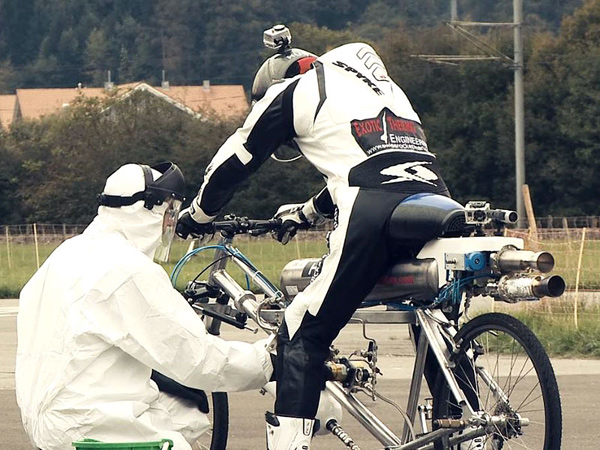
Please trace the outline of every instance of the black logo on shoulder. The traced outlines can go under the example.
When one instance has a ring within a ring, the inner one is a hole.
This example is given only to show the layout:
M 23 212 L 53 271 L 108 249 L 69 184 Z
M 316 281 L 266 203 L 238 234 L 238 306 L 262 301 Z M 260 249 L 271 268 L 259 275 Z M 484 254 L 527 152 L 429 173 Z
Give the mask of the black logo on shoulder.
M 360 79 L 368 85 L 373 91 L 379 95 L 383 95 L 383 92 L 378 88 L 376 84 L 371 81 L 370 79 L 354 68 L 345 63 L 341 61 L 336 61 L 332 64 L 342 68 L 348 72 L 353 73 Z

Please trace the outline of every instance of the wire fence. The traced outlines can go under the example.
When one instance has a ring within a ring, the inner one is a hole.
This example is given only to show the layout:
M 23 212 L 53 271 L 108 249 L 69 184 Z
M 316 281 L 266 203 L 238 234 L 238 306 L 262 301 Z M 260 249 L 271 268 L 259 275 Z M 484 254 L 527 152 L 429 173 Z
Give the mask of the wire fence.
M 544 299 L 533 306 L 537 315 L 544 316 L 550 316 L 556 320 L 570 320 L 577 329 L 582 320 L 593 320 L 598 322 L 600 318 L 600 231 L 597 218 L 586 218 L 593 219 L 581 224 L 597 225 L 593 227 L 572 228 L 568 226 L 559 228 L 538 228 L 535 232 L 531 229 L 527 230 L 507 230 L 507 235 L 524 238 L 526 248 L 534 251 L 545 250 L 551 252 L 555 259 L 555 267 L 553 273 L 559 274 L 566 280 L 567 289 L 564 295 L 558 299 Z M 518 306 L 524 309 L 532 309 L 531 305 L 523 303 Z
M 569 318 L 577 327 L 582 317 L 600 317 L 600 224 L 600 217 L 568 217 L 564 218 L 548 218 L 537 220 L 537 229 L 506 229 L 506 235 L 524 238 L 527 250 L 548 250 L 555 256 L 556 264 L 553 273 L 562 275 L 567 283 L 567 292 L 559 299 L 544 299 L 534 305 L 523 303 L 517 306 L 510 304 L 511 308 L 536 308 L 536 312 L 560 318 Z M 52 224 L 0 225 L 0 297 L 17 297 L 21 288 L 56 247 L 66 239 L 81 233 L 86 225 Z M 321 229 L 313 231 L 302 232 L 285 247 L 267 236 L 257 237 L 240 236 L 236 238 L 236 244 L 268 278 L 278 283 L 280 273 L 285 264 L 293 259 L 319 257 L 326 252 L 325 236 L 328 229 Z M 170 271 L 179 258 L 189 250 L 189 241 L 176 240 L 170 261 L 165 264 L 165 270 Z M 195 274 L 183 272 L 182 279 L 191 279 Z M 212 255 L 204 255 L 206 265 L 210 263 Z M 501 309 L 502 305 L 492 306 Z

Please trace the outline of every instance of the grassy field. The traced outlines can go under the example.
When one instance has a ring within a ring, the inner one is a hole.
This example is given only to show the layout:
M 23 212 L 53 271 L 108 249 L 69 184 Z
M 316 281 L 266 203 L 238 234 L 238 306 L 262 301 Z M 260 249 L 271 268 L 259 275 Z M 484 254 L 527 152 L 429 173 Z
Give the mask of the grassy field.
M 260 238 L 242 238 L 236 241 L 235 245 L 267 278 L 279 286 L 279 278 L 281 271 L 286 264 L 292 260 L 302 258 L 318 258 L 327 252 L 325 240 L 302 240 L 294 241 L 285 246 L 268 237 Z M 196 255 L 185 265 L 178 278 L 177 283 L 178 288 L 184 287 L 187 282 L 195 277 L 212 262 L 214 250 L 206 250 Z M 187 253 L 189 243 L 178 242 L 173 249 L 171 261 L 163 266 L 170 273 L 178 260 Z M 229 264 L 228 270 L 240 284 L 245 285 L 243 274 L 234 264 Z
M 578 267 L 580 250 L 580 242 L 575 241 L 557 240 L 542 241 L 539 245 L 540 248 L 553 254 L 556 262 L 554 272 L 561 275 L 566 281 L 568 287 L 573 288 L 575 285 Z M 579 284 L 580 288 L 600 290 L 600 240 L 589 240 L 585 242 L 582 258 L 581 270 L 579 276 Z
M 297 239 L 284 246 L 267 236 L 257 238 L 242 237 L 236 240 L 236 245 L 268 278 L 277 283 L 279 278 L 279 273 L 286 263 L 294 259 L 314 257 L 319 257 L 327 251 L 323 237 Z M 6 243 L 0 247 L 0 298 L 16 297 L 22 287 L 35 271 L 37 266 L 34 243 L 10 243 L 10 267 Z M 556 264 L 554 272 L 564 277 L 570 290 L 574 288 L 577 276 L 580 245 L 577 241 L 549 240 L 540 242 L 540 248 L 551 252 L 555 256 Z M 579 289 L 587 289 L 600 290 L 600 240 L 586 241 L 584 249 L 581 270 L 579 274 Z M 212 260 L 212 252 L 206 251 L 195 257 L 187 264 L 178 281 L 180 286 L 191 279 Z M 163 266 L 170 273 L 174 265 L 188 250 L 189 242 L 176 241 L 172 253 L 171 261 Z M 39 245 L 39 259 L 41 264 L 59 243 L 43 243 Z
M 578 326 L 575 328 L 574 319 L 573 303 L 562 301 L 549 301 L 536 304 L 524 309 L 517 311 L 507 306 L 506 312 L 522 321 L 534 332 L 550 355 L 565 357 L 581 357 L 600 358 L 600 305 L 579 303 L 578 320 Z
M 260 238 L 241 238 L 236 241 L 236 245 L 269 279 L 278 285 L 280 272 L 287 262 L 298 258 L 321 257 L 326 251 L 326 245 L 324 239 L 296 240 L 285 246 L 267 236 Z M 23 286 L 37 269 L 37 262 L 34 244 L 12 244 L 10 248 L 11 258 L 11 263 L 9 268 L 7 249 L 5 245 L 0 247 L 0 298 L 16 298 Z M 208 250 L 200 253 L 192 258 L 185 266 L 178 279 L 178 287 L 183 287 L 188 281 L 192 279 L 212 261 L 214 251 Z M 170 274 L 177 261 L 186 254 L 189 247 L 189 242 L 175 241 L 172 251 L 170 261 L 164 264 L 165 270 Z M 40 265 L 46 259 L 53 250 L 57 247 L 58 243 L 45 243 L 38 246 Z M 231 265 L 233 274 L 240 282 L 244 281 L 242 275 L 238 268 Z
M 572 301 L 566 300 L 553 300 L 533 306 L 519 309 L 511 308 L 508 312 L 522 320 L 531 327 L 551 354 L 562 356 L 579 356 L 600 357 L 600 305 L 580 302 L 578 329 L 574 326 Z M 273 282 L 278 285 L 280 271 L 290 260 L 302 258 L 319 257 L 327 252 L 324 239 L 296 239 L 285 247 L 268 237 L 254 238 L 242 237 L 236 241 L 236 246 Z M 17 298 L 21 288 L 36 270 L 37 266 L 34 244 L 22 244 L 11 245 L 11 267 L 8 266 L 7 246 L 0 246 L 0 298 Z M 579 254 L 579 247 L 578 243 L 559 241 L 543 241 L 543 249 L 550 251 L 555 256 L 556 264 L 555 272 L 565 277 L 568 286 L 574 286 L 577 273 Z M 600 241 L 588 241 L 585 246 L 582 269 L 580 273 L 580 288 L 600 290 Z M 177 281 L 177 287 L 182 288 L 212 262 L 213 250 L 206 250 L 193 257 L 181 272 Z M 176 241 L 172 253 L 171 261 L 163 265 L 169 274 L 177 262 L 189 250 L 189 242 Z M 41 264 L 58 244 L 45 243 L 39 246 L 39 258 Z M 231 272 L 241 285 L 246 286 L 243 274 L 234 265 L 230 265 Z
M 16 298 L 21 289 L 24 285 L 37 269 L 37 259 L 35 250 L 35 246 L 31 243 L 12 243 L 10 247 L 10 264 L 6 244 L 0 247 L 0 298 Z M 43 243 L 38 246 L 38 250 L 40 265 L 44 261 L 57 246 L 57 243 Z

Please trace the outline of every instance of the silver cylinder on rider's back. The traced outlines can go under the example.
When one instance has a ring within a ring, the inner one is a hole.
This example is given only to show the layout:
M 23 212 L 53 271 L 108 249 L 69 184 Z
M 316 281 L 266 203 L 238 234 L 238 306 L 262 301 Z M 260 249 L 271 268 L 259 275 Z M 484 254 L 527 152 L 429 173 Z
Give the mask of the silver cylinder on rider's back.
M 438 269 L 437 262 L 433 259 L 419 260 L 415 260 L 399 262 L 391 266 L 380 278 L 371 292 L 364 300 L 369 301 L 387 301 L 408 299 L 419 300 L 428 300 L 433 298 L 437 295 L 438 287 Z M 293 299 L 298 293 L 303 291 L 320 271 L 321 259 L 302 259 L 292 261 L 285 266 L 281 274 L 281 289 L 289 299 Z
M 543 273 L 548 273 L 554 268 L 554 257 L 547 251 L 536 252 L 506 248 L 494 253 L 490 256 L 493 267 L 501 273 L 505 273 L 525 270 L 531 268 L 539 271 Z

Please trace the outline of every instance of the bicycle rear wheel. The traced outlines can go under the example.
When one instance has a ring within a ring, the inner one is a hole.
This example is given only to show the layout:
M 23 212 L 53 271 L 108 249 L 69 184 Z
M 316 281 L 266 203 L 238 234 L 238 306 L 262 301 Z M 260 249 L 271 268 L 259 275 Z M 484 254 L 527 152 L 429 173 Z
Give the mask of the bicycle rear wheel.
M 446 449 L 465 450 L 476 448 L 495 449 L 513 449 L 560 450 L 562 427 L 562 414 L 558 387 L 553 369 L 544 348 L 534 334 L 522 322 L 506 314 L 492 313 L 482 315 L 472 320 L 459 330 L 455 338 L 460 350 L 454 359 L 456 365 L 453 371 L 465 395 L 474 408 L 493 416 L 506 417 L 505 422 L 492 428 L 477 447 L 473 441 L 452 445 L 451 439 L 460 436 L 460 431 L 435 443 L 436 450 Z M 443 377 L 439 373 L 433 409 L 434 418 L 456 418 L 459 409 Z M 523 419 L 528 419 L 527 425 Z
M 209 398 L 209 418 L 211 422 L 211 426 L 208 431 L 203 434 L 192 446 L 193 450 L 225 450 L 227 445 L 229 422 L 229 417 L 228 398 L 227 394 L 223 392 L 213 393 Z

